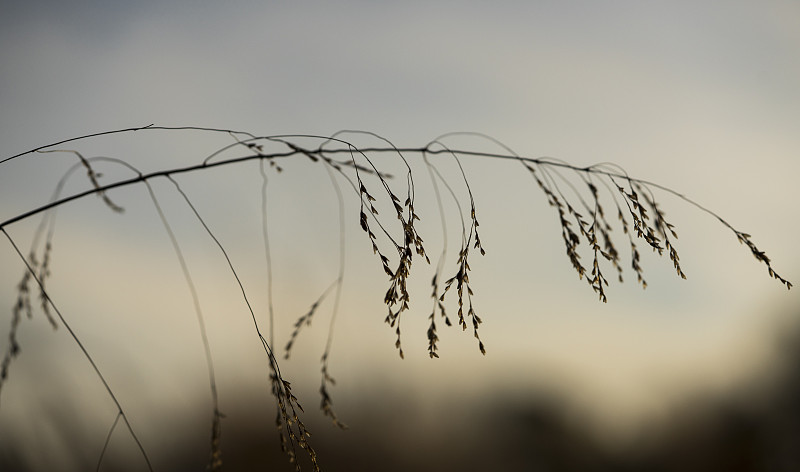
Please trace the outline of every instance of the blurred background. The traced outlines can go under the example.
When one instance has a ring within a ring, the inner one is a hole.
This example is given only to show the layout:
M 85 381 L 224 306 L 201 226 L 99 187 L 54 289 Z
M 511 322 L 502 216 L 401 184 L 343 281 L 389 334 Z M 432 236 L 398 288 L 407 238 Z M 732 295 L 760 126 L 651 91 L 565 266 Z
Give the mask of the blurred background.
M 487 133 L 527 157 L 551 156 L 581 166 L 613 161 L 635 177 L 653 181 L 687 195 L 751 236 L 785 279 L 800 281 L 796 210 L 800 139 L 800 6 L 791 0 L 760 2 L 302 2 L 1 2 L 0 11 L 0 160 L 53 142 L 95 132 L 148 125 L 217 127 L 267 135 L 297 133 L 328 136 L 343 128 L 373 131 L 400 146 L 422 146 L 443 133 L 460 130 Z M 302 405 L 323 470 L 797 470 L 800 466 L 799 299 L 774 279 L 717 219 L 667 193 L 654 194 L 681 237 L 676 242 L 687 281 L 677 278 L 670 260 L 642 251 L 647 290 L 627 271 L 623 285 L 612 281 L 606 305 L 575 274 L 564 251 L 556 214 L 531 178 L 510 162 L 464 158 L 462 163 L 474 197 L 486 256 L 471 255 L 471 281 L 487 354 L 482 356 L 471 333 L 439 324 L 440 359 L 428 359 L 427 336 L 432 268 L 416 260 L 410 281 L 411 309 L 402 320 L 405 360 L 396 355 L 394 331 L 384 323 L 387 279 L 358 224 L 358 197 L 345 185 L 345 277 L 329 355 L 334 409 L 350 429 L 340 432 L 318 411 L 320 366 L 332 315 L 332 296 L 325 300 L 281 367 Z M 55 227 L 48 292 L 107 378 L 157 470 L 202 470 L 209 457 L 212 411 L 207 369 L 192 301 L 174 252 L 144 185 L 115 189 L 107 195 L 126 210 L 120 215 L 92 196 L 59 207 Z M 296 321 L 337 277 L 339 266 L 339 218 L 336 192 L 323 168 L 305 158 L 291 158 L 268 172 L 267 207 L 273 281 L 271 298 L 261 226 L 262 179 L 256 161 L 175 177 L 232 259 L 265 334 L 270 302 L 275 307 L 275 350 L 281 354 Z M 118 410 L 63 325 L 54 331 L 39 308 L 31 317 L 22 319 L 17 334 L 21 349 L 0 392 L 0 469 L 5 470 L 93 470 Z M 222 413 L 222 458 L 228 470 L 293 470 L 278 446 L 266 359 L 240 291 L 222 255 L 168 180 L 155 179 L 153 189 L 184 251 L 208 326 Z M 144 131 L 57 146 L 91 156 L 121 158 L 143 172 L 192 165 L 234 140 L 224 133 Z M 29 154 L 0 164 L 0 222 L 46 203 L 64 173 L 79 161 L 73 153 Z M 430 179 L 419 155 L 407 155 L 416 179 L 420 232 L 435 263 L 444 241 Z M 9 242 L 0 243 L 0 349 L 5 353 L 23 266 Z M 101 470 L 147 470 L 129 434 L 119 425 L 112 435 Z M 458 207 L 447 200 L 447 276 L 454 274 L 459 238 Z M 30 250 L 40 216 L 4 227 L 23 252 Z M 501 151 L 485 140 L 460 135 L 446 142 L 460 149 Z M 101 183 L 132 177 L 132 171 L 98 160 Z M 468 196 L 452 160 L 439 164 L 464 205 Z M 91 187 L 80 170 L 64 183 L 65 196 Z M 390 154 L 375 156 L 375 165 L 401 176 L 404 167 Z M 370 136 L 350 134 L 347 139 L 363 147 L 383 144 Z M 614 230 L 626 267 L 628 241 Z M 389 182 L 402 193 L 404 178 Z

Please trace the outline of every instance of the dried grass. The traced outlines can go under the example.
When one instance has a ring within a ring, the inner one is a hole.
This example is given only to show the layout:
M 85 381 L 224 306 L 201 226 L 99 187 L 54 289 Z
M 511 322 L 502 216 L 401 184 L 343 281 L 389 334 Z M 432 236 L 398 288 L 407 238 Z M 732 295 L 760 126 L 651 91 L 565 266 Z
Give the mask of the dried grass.
M 150 127 L 103 132 L 67 140 L 2 159 L 0 164 L 18 158 L 32 159 L 37 151 L 77 155 L 78 161 L 59 182 L 50 204 L 32 209 L 0 223 L 0 229 L 26 266 L 12 310 L 7 347 L 0 366 L 0 393 L 9 376 L 12 361 L 21 353 L 17 335 L 23 319 L 33 317 L 32 282 L 38 287 L 40 310 L 53 328 L 64 325 L 91 365 L 118 409 L 97 464 L 100 469 L 107 445 L 121 419 L 137 443 L 150 470 L 154 470 L 110 385 L 50 297 L 45 284 L 50 275 L 56 210 L 69 201 L 97 194 L 111 211 L 122 212 L 122 208 L 108 197 L 109 190 L 128 185 L 145 184 L 170 240 L 190 291 L 205 352 L 212 398 L 212 410 L 209 470 L 222 470 L 222 426 L 224 417 L 219 404 L 211 350 L 200 302 L 179 244 L 149 182 L 156 178 L 168 179 L 224 257 L 252 317 L 254 331 L 265 352 L 272 394 L 276 402 L 276 420 L 282 448 L 299 471 L 298 449 L 302 449 L 316 471 L 320 469 L 317 456 L 309 441 L 311 435 L 300 417 L 303 410 L 289 383 L 282 375 L 274 349 L 275 317 L 272 302 L 272 266 L 268 227 L 267 168 L 279 174 L 284 168 L 278 163 L 301 157 L 328 172 L 339 206 L 339 272 L 336 279 L 295 323 L 285 346 L 286 359 L 329 295 L 334 294 L 327 342 L 321 358 L 320 409 L 337 427 L 346 428 L 334 411 L 329 388 L 336 384 L 328 369 L 335 323 L 345 278 L 345 239 L 348 216 L 341 185 L 349 186 L 358 200 L 358 224 L 388 280 L 383 300 L 387 310 L 384 320 L 394 332 L 397 353 L 404 358 L 400 323 L 410 308 L 409 280 L 416 258 L 431 264 L 419 231 L 420 214 L 415 197 L 415 172 L 406 155 L 420 155 L 428 173 L 438 207 L 443 243 L 431 283 L 432 308 L 426 333 L 430 358 L 439 358 L 438 316 L 448 327 L 454 324 L 448 315 L 448 293 L 455 293 L 456 322 L 464 331 L 471 327 L 481 353 L 487 353 L 478 331 L 482 321 L 474 308 L 475 293 L 470 281 L 470 256 L 486 254 L 479 233 L 478 210 L 462 160 L 467 158 L 517 161 L 528 173 L 554 211 L 568 261 L 580 278 L 586 281 L 602 302 L 606 302 L 609 281 L 604 272 L 610 269 L 619 283 L 623 281 L 625 263 L 612 235 L 616 226 L 626 238 L 630 249 L 629 267 L 642 287 L 647 287 L 639 254 L 643 246 L 668 257 L 678 276 L 685 279 L 675 242 L 678 238 L 674 225 L 668 221 L 655 196 L 655 190 L 669 193 L 713 216 L 733 233 L 768 270 L 769 275 L 790 289 L 793 284 L 776 273 L 768 256 L 753 243 L 750 235 L 736 229 L 721 217 L 673 190 L 648 181 L 632 178 L 619 168 L 606 163 L 580 168 L 555 159 L 522 157 L 490 137 L 478 135 L 499 146 L 502 152 L 494 153 L 452 149 L 444 141 L 459 132 L 441 136 L 424 147 L 400 148 L 374 133 L 346 131 L 327 137 L 300 135 L 263 136 L 227 129 Z M 269 305 L 269 341 L 265 338 L 242 282 L 226 250 L 177 181 L 175 176 L 258 160 L 262 181 L 262 218 Z M 79 151 L 54 149 L 57 145 L 88 140 L 96 136 L 156 130 L 177 133 L 183 131 L 226 134 L 234 140 L 210 154 L 197 164 L 143 174 L 119 158 L 85 157 Z M 43 217 L 26 259 L 19 250 L 6 228 L 41 213 Z M 453 201 L 461 224 L 459 249 L 452 267 L 448 262 L 448 230 L 442 187 Z M 128 179 L 103 184 L 92 163 L 99 161 L 126 167 L 136 175 Z M 62 198 L 63 183 L 77 168 L 84 168 L 91 188 Z M 458 183 L 446 178 L 440 170 L 440 158 L 450 156 L 460 172 Z M 395 159 L 406 169 L 400 180 L 381 169 L 378 158 Z M 344 134 L 380 140 L 379 147 L 360 148 L 343 139 Z M 616 221 L 608 221 L 605 207 L 611 202 L 616 210 Z M 383 204 L 392 212 L 384 216 L 378 209 Z M 318 142 L 317 148 L 301 144 L 309 140 Z M 39 240 L 47 228 L 45 243 Z

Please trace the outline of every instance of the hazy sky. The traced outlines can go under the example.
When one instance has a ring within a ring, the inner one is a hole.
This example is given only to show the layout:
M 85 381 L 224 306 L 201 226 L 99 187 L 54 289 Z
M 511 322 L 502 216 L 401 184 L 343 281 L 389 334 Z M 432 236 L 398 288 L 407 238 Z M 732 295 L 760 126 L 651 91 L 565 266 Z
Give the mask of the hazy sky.
M 800 126 L 800 5 L 790 0 L 758 2 L 354 2 L 0 2 L 0 159 L 45 144 L 88 133 L 149 124 L 233 128 L 258 134 L 303 133 L 328 135 L 342 128 L 375 131 L 401 146 L 420 146 L 446 131 L 479 131 L 495 137 L 525 156 L 554 156 L 578 165 L 615 161 L 632 175 L 671 187 L 713 210 L 737 228 L 750 233 L 785 278 L 800 282 L 800 257 L 796 248 Z M 677 280 L 668 260 L 644 259 L 651 286 L 642 293 L 628 274 L 625 286 L 613 285 L 606 306 L 571 272 L 561 244 L 557 219 L 534 184 L 510 167 L 473 161 L 465 165 L 474 188 L 487 257 L 475 263 L 474 280 L 489 356 L 481 358 L 470 335 L 448 331 L 443 337 L 443 366 L 431 366 L 424 351 L 429 274 L 421 276 L 415 314 L 406 321 L 407 361 L 396 360 L 392 330 L 382 325 L 383 275 L 356 224 L 357 210 L 348 212 L 348 272 L 333 364 L 346 395 L 348 382 L 362 384 L 367 371 L 397 372 L 394 382 L 450 375 L 467 390 L 483 391 L 480 379 L 499 379 L 514 388 L 541 385 L 564 390 L 580 407 L 605 416 L 654 413 L 675 391 L 728 389 L 770 360 L 777 322 L 797 307 L 797 294 L 781 288 L 720 223 L 680 200 L 656 194 L 681 235 L 678 245 L 689 281 Z M 51 289 L 70 309 L 94 349 L 108 353 L 115 344 L 130 365 L 152 365 L 138 349 L 146 341 L 175 355 L 175 363 L 198 361 L 186 376 L 203 383 L 202 352 L 169 348 L 177 333 L 158 334 L 159 322 L 186 331 L 185 343 L 198 342 L 189 301 L 141 282 L 168 272 L 180 288 L 180 272 L 142 188 L 115 194 L 130 211 L 120 218 L 91 198 L 60 214 Z M 337 221 L 326 176 L 303 163 L 272 179 L 276 262 L 283 333 L 336 275 L 336 232 L 318 224 Z M 183 180 L 227 243 L 241 250 L 239 263 L 260 277 L 260 185 L 252 168 Z M 0 221 L 46 201 L 74 155 L 30 155 L 0 166 Z M 91 155 L 121 156 L 148 170 L 196 162 L 229 139 L 151 133 L 115 146 L 111 140 L 76 148 Z M 195 247 L 197 275 L 212 287 L 232 282 L 223 264 L 166 182 L 157 185 L 189 247 Z M 220 362 L 236 365 L 242 335 L 257 348 L 245 311 L 223 315 L 243 320 L 239 329 L 220 314 L 234 290 L 206 299 L 212 327 L 232 330 L 213 339 Z M 8 245 L 0 242 L 2 260 L 0 330 L 3 348 L 20 268 Z M 26 340 L 51 343 L 74 354 L 63 329 L 52 335 L 40 317 Z M 38 219 L 8 228 L 24 248 Z M 165 321 L 159 307 L 189 310 L 182 321 Z M 329 313 L 314 324 L 313 339 L 322 344 Z M 320 344 L 305 359 L 315 383 Z M 36 383 L 18 364 L 11 381 Z M 461 137 L 450 142 L 460 147 L 487 146 Z M 253 288 L 261 317 L 266 305 L 262 290 Z M 3 407 L 25 395 L 4 390 Z M 435 221 L 436 205 L 430 200 L 422 210 Z M 76 176 L 68 188 L 78 190 L 86 185 Z M 129 346 L 114 339 L 141 336 Z

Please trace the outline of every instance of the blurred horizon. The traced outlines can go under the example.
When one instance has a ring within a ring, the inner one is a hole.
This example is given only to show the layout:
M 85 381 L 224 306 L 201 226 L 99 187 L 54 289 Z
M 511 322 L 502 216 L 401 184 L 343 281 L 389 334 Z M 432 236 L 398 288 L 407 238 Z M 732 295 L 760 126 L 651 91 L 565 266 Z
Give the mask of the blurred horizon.
M 319 455 L 323 470 L 471 470 L 498 467 L 531 470 L 585 471 L 682 470 L 735 470 L 739 471 L 792 470 L 800 464 L 794 440 L 800 432 L 798 392 L 800 384 L 796 367 L 800 329 L 797 324 L 780 332 L 770 378 L 751 378 L 735 388 L 719 391 L 696 391 L 672 401 L 661 416 L 641 420 L 630 434 L 619 436 L 592 421 L 591 415 L 554 390 L 543 387 L 516 388 L 506 380 L 494 382 L 489 392 L 477 395 L 462 391 L 457 382 L 449 382 L 456 390 L 420 389 L 418 385 L 395 378 L 385 369 L 365 373 L 373 380 L 334 388 L 341 391 L 334 398 L 336 410 L 349 429 L 341 431 L 314 409 L 313 390 L 301 384 L 307 412 L 303 419 L 312 431 L 311 443 Z M 233 389 L 223 386 L 222 460 L 225 470 L 251 470 L 262 468 L 292 469 L 281 450 L 274 428 L 275 407 L 267 388 L 245 387 L 246 382 Z M 96 467 L 99 432 L 79 411 L 70 411 L 70 404 L 80 406 L 80 401 L 68 395 L 67 402 L 52 395 L 41 403 L 51 415 L 51 431 L 71 432 L 48 446 L 45 454 L 14 444 L 29 431 L 21 427 L 16 436 L 5 440 L 0 457 L 4 470 L 29 471 L 50 468 L 55 455 L 72 451 L 59 462 L 59 470 L 84 470 Z M 150 414 L 161 419 L 144 431 L 149 439 L 148 454 L 158 470 L 190 471 L 205 467 L 209 451 L 210 406 L 188 397 L 180 408 L 152 403 Z M 118 430 L 111 442 L 101 470 L 142 470 L 144 465 L 127 436 Z M 304 469 L 312 467 L 301 453 L 300 462 Z

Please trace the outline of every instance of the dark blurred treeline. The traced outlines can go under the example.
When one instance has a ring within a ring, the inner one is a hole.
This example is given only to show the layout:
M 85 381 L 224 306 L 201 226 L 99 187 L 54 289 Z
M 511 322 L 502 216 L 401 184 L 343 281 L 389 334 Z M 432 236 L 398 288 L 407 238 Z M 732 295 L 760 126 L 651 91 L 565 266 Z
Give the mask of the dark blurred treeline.
M 612 447 L 568 416 L 566 406 L 555 398 L 533 393 L 523 400 L 500 393 L 474 404 L 461 404 L 446 411 L 416 411 L 398 395 L 349 399 L 347 420 L 352 428 L 341 432 L 314 411 L 306 415 L 313 434 L 312 442 L 324 471 L 467 471 L 480 470 L 551 471 L 685 471 L 800 471 L 800 330 L 795 330 L 778 340 L 782 361 L 767 384 L 753 390 L 758 393 L 732 392 L 687 400 L 674 406 L 670 418 L 625 444 Z M 222 439 L 224 471 L 294 471 L 280 450 L 275 428 L 262 404 L 259 415 L 246 413 L 256 408 L 244 402 L 226 413 L 232 413 L 223 423 Z M 158 454 L 157 471 L 205 471 L 209 444 L 184 444 L 180 431 L 163 443 Z M 0 448 L 0 472 L 33 471 L 13 449 Z M 100 470 L 144 470 L 141 464 L 108 459 Z M 97 457 L 87 455 L 84 470 L 95 470 Z M 312 470 L 301 450 L 297 452 L 304 470 Z
M 436 426 L 413 428 L 418 419 L 412 412 L 391 412 L 392 401 L 365 404 L 356 422 L 358 426 L 342 433 L 322 423 L 315 426 L 314 446 L 325 471 L 470 471 L 503 470 L 528 471 L 654 471 L 728 471 L 732 472 L 765 471 L 800 471 L 800 369 L 786 368 L 780 387 L 763 396 L 735 395 L 731 398 L 697 399 L 676 407 L 672 418 L 650 433 L 644 432 L 640 438 L 622 446 L 613 447 L 566 418 L 559 402 L 534 397 L 526 404 L 501 398 L 487 399 L 488 404 L 474 406 L 457 419 L 443 417 Z M 226 446 L 226 470 L 293 470 L 279 451 L 275 437 L 252 440 L 263 434 L 263 425 L 254 424 L 231 433 Z M 792 345 L 795 360 L 800 360 L 800 338 L 794 337 L 799 342 Z M 177 462 L 174 470 L 198 470 L 187 463 L 183 469 Z

